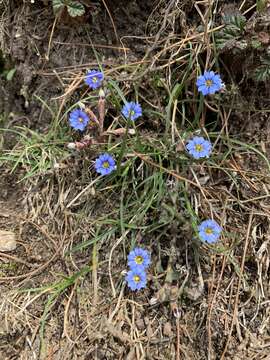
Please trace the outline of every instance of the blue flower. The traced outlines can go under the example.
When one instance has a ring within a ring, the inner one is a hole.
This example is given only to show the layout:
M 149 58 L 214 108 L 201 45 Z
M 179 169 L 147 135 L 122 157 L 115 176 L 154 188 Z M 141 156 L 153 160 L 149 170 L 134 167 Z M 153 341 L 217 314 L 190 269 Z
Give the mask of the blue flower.
M 104 76 L 102 72 L 94 70 L 92 70 L 88 72 L 85 77 L 85 83 L 92 89 L 96 89 L 100 87 L 102 82 L 104 78 Z
M 89 117 L 88 116 L 83 110 L 79 109 L 72 110 L 69 116 L 69 120 L 71 127 L 72 127 L 77 130 L 83 131 L 87 125 L 89 121 Z
M 122 114 L 128 119 L 129 119 L 133 121 L 137 119 L 138 117 L 142 116 L 142 109 L 140 104 L 138 103 L 133 102 L 129 102 L 124 105 L 122 109 Z
M 199 236 L 201 240 L 206 242 L 209 243 L 213 243 L 217 241 L 220 236 L 222 229 L 218 224 L 216 221 L 210 219 L 202 222 L 198 227 Z
M 212 71 L 205 71 L 204 74 L 198 77 L 197 80 L 196 84 L 198 88 L 199 92 L 200 92 L 204 95 L 213 94 L 219 91 L 223 86 L 221 79 L 219 74 L 216 74 Z
M 128 258 L 128 264 L 131 269 L 135 269 L 135 268 L 139 269 L 143 269 L 147 268 L 150 264 L 150 255 L 148 251 L 144 249 L 138 247 L 129 253 Z
M 128 272 L 126 276 L 126 280 L 130 289 L 133 290 L 133 291 L 142 289 L 146 287 L 147 277 L 146 272 L 142 269 L 134 268 L 136 269 L 132 269 L 129 271 Z
M 195 136 L 193 139 L 189 140 L 186 146 L 186 148 L 189 154 L 193 156 L 196 159 L 207 157 L 209 157 L 210 153 L 211 153 L 212 147 L 211 143 L 207 140 L 206 140 L 202 137 Z
M 103 154 L 102 154 L 96 159 L 95 163 L 95 167 L 96 171 L 102 175 L 107 175 L 114 171 L 116 167 L 116 164 L 114 158 L 110 155 L 106 153 Z

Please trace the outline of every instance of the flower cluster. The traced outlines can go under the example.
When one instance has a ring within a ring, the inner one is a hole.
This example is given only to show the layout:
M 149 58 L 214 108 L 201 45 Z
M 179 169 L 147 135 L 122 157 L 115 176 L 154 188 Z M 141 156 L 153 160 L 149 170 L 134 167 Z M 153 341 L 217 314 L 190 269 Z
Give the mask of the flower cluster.
M 203 75 L 199 76 L 196 83 L 199 92 L 201 92 L 204 96 L 213 94 L 221 90 L 224 86 L 224 85 L 219 74 L 216 74 L 212 71 L 205 71 Z M 210 141 L 204 139 L 203 137 L 195 136 L 194 138 L 189 140 L 186 145 L 186 149 L 189 154 L 196 159 L 205 158 L 209 157 L 211 153 L 212 149 L 212 145 Z
M 130 289 L 134 291 L 142 289 L 146 287 L 147 277 L 146 271 L 150 264 L 150 255 L 148 251 L 142 248 L 137 247 L 128 254 L 128 262 L 129 270 L 126 276 L 126 280 Z M 197 78 L 196 84 L 199 92 L 204 96 L 214 94 L 224 88 L 220 75 L 216 74 L 212 71 L 206 71 Z M 71 127 L 76 130 L 83 131 L 88 127 L 90 130 L 91 124 L 98 124 L 98 120 L 95 114 L 89 110 L 78 108 L 71 111 L 69 115 L 69 122 Z M 211 154 L 212 150 L 212 145 L 210 141 L 200 136 L 195 136 L 186 142 L 185 148 L 189 155 L 196 159 L 208 158 Z M 211 218 L 202 222 L 198 227 L 198 235 L 201 241 L 211 244 L 217 242 L 221 234 L 222 229 L 218 223 Z M 107 153 L 103 153 L 98 156 L 94 165 L 96 172 L 102 176 L 111 174 L 116 168 L 116 162 L 113 156 Z M 122 108 L 121 113 L 127 121 L 134 121 L 142 116 L 142 106 L 137 102 L 131 101 L 124 104 Z M 91 89 L 95 90 L 102 86 L 104 75 L 101 71 L 95 70 L 91 70 L 87 72 L 84 80 L 86 85 Z M 100 122 L 100 128 L 103 129 L 103 118 Z M 91 143 L 90 139 L 87 143 Z
M 134 291 L 142 289 L 146 287 L 147 277 L 146 271 L 150 264 L 150 255 L 148 251 L 142 248 L 137 247 L 129 253 L 128 258 L 128 265 L 130 268 L 126 276 L 126 280 L 130 289 Z
M 84 110 L 80 109 L 74 109 L 69 115 L 69 120 L 71 127 L 77 130 L 84 131 L 87 125 L 93 124 L 93 119 L 89 119 L 89 117 Z M 134 121 L 142 115 L 142 108 L 140 104 L 132 101 L 124 104 L 121 112 L 124 117 L 129 120 Z M 100 71 L 95 70 L 91 70 L 86 73 L 84 81 L 88 85 L 90 89 L 96 90 L 101 86 L 104 79 L 104 74 Z
M 216 74 L 212 71 L 205 71 L 203 75 L 199 76 L 196 83 L 199 92 L 200 92 L 205 96 L 214 94 L 224 88 L 224 85 L 219 74 Z M 212 145 L 210 141 L 205 139 L 200 136 L 195 136 L 187 142 L 186 147 L 187 152 L 195 159 L 207 158 L 210 156 L 212 149 Z M 202 222 L 198 227 L 198 233 L 200 240 L 210 244 L 215 243 L 219 238 L 221 234 L 222 229 L 218 223 L 211 219 L 209 219 Z
M 97 119 L 93 113 L 88 111 L 88 113 L 79 107 L 78 109 L 72 110 L 69 115 L 69 122 L 71 127 L 76 130 L 83 131 L 87 128 L 86 127 L 90 128 L 97 124 Z M 95 161 L 95 169 L 98 174 L 104 175 L 108 175 L 116 169 L 116 165 L 115 160 L 110 154 L 104 153 L 99 156 Z M 142 116 L 142 108 L 140 104 L 132 101 L 124 104 L 121 112 L 124 117 L 129 120 L 134 121 L 139 117 Z M 84 80 L 90 89 L 96 90 L 101 86 L 104 79 L 104 74 L 100 71 L 95 70 L 91 70 L 87 72 Z

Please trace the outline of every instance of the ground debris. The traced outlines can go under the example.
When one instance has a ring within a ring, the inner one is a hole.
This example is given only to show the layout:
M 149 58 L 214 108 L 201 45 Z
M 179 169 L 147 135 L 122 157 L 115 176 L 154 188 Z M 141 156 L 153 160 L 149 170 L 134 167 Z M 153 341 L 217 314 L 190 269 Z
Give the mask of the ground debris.
M 104 319 L 103 322 L 103 330 L 104 330 L 108 332 L 114 337 L 121 341 L 123 343 L 131 343 L 131 340 L 127 333 L 123 332 L 119 326 L 116 326 L 113 324 L 108 320 Z

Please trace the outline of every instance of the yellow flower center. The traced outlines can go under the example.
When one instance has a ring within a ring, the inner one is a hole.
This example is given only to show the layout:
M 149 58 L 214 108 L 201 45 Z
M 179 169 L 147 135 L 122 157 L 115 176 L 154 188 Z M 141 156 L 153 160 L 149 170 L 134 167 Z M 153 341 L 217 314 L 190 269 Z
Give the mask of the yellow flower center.
M 140 280 L 141 280 L 139 275 L 134 275 L 133 280 L 138 283 Z
M 209 79 L 210 80 L 206 80 L 206 82 L 205 82 L 207 87 L 209 87 L 213 85 L 213 81 Z
M 205 231 L 206 234 L 211 235 L 213 233 L 213 229 L 211 228 L 206 228 Z
M 203 146 L 200 144 L 196 144 L 195 147 L 196 151 L 200 152 L 201 151 L 203 150 Z
M 84 122 L 84 119 L 81 117 L 79 117 L 78 120 L 81 124 L 82 123 Z
M 92 80 L 95 84 L 97 81 L 97 77 L 93 77 Z
M 143 263 L 143 257 L 138 255 L 138 256 L 135 257 L 135 262 L 140 265 L 141 264 Z
M 131 116 L 135 115 L 135 111 L 134 110 L 130 110 L 129 113 L 130 117 Z
M 109 168 L 110 165 L 108 161 L 104 161 L 102 166 L 104 167 L 102 168 Z

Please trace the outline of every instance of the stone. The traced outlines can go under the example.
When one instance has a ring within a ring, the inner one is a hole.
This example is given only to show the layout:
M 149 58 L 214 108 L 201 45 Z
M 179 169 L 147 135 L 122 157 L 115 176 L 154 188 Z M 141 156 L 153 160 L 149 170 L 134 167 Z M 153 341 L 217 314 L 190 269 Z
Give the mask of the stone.
M 15 250 L 17 245 L 15 233 L 11 231 L 1 230 L 0 231 L 0 252 L 4 252 L 11 251 Z

